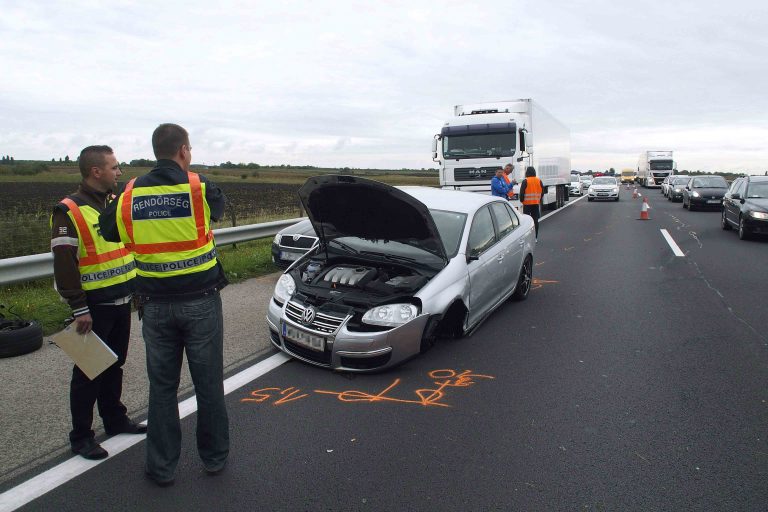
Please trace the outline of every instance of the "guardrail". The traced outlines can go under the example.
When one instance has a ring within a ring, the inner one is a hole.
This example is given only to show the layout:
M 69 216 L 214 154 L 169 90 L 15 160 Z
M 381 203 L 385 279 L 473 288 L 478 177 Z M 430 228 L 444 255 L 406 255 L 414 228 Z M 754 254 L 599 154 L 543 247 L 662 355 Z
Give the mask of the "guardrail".
M 53 276 L 53 258 L 51 252 L 11 258 L 0 259 L 0 286 L 39 279 Z M 228 245 L 267 237 L 276 235 L 279 231 L 306 218 L 304 217 L 263 223 L 216 229 L 214 235 L 217 246 Z

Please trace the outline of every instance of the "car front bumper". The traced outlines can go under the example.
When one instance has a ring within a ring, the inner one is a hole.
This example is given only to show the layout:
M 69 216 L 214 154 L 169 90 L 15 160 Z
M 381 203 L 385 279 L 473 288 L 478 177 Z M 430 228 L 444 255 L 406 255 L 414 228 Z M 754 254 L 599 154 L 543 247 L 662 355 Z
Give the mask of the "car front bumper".
M 695 208 L 702 209 L 709 209 L 718 210 L 722 209 L 722 198 L 715 198 L 715 199 L 703 197 L 697 197 L 689 196 L 689 205 L 693 205 Z
M 744 225 L 747 230 L 751 233 L 758 234 L 768 234 L 768 219 L 757 219 L 753 217 L 746 213 L 743 218 L 744 218 Z
M 588 195 L 589 198 L 599 200 L 603 199 L 606 200 L 614 200 L 619 197 L 619 193 L 612 191 L 590 191 Z
M 423 314 L 403 325 L 386 331 L 368 332 L 352 331 L 348 329 L 349 319 L 345 320 L 333 333 L 322 333 L 310 330 L 306 327 L 287 318 L 285 308 L 271 298 L 268 309 L 267 321 L 270 332 L 270 341 L 276 348 L 295 358 L 311 364 L 336 370 L 351 372 L 372 372 L 395 366 L 416 355 L 420 352 L 422 337 L 429 318 L 428 314 Z M 284 334 L 288 328 L 325 339 L 323 350 L 313 349 Z

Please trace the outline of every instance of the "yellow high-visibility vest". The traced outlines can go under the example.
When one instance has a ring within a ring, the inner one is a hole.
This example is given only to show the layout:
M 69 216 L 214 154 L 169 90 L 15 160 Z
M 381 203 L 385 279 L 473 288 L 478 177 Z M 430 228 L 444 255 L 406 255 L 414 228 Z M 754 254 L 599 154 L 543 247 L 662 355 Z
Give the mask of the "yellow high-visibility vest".
M 87 292 L 94 292 L 98 290 L 98 297 L 119 298 L 129 295 L 129 289 L 122 286 L 136 276 L 134 258 L 122 243 L 107 241 L 99 235 L 96 229 L 99 221 L 99 212 L 94 208 L 88 205 L 79 205 L 71 198 L 66 198 L 59 202 L 68 207 L 67 214 L 78 232 L 79 244 L 78 251 L 81 288 Z M 115 287 L 116 293 L 110 293 L 109 289 Z
M 208 270 L 217 264 L 216 247 L 210 227 L 210 209 L 204 198 L 204 185 L 197 174 L 188 172 L 188 183 L 158 186 L 134 187 L 135 178 L 129 181 L 118 201 L 116 220 L 121 239 L 134 255 L 138 276 L 150 278 L 164 278 L 191 274 Z

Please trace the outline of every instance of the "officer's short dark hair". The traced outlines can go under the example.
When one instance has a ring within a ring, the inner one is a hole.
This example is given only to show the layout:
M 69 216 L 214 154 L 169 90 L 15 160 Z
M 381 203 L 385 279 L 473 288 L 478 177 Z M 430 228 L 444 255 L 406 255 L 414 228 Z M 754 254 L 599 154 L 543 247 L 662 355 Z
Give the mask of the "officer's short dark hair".
M 183 144 L 189 146 L 189 136 L 187 131 L 182 127 L 176 124 L 169 123 L 165 123 L 158 126 L 154 131 L 152 137 L 152 143 L 154 155 L 158 159 L 172 159 L 176 154 Z
M 89 176 L 91 168 L 95 166 L 98 167 L 105 165 L 106 160 L 106 156 L 114 153 L 112 148 L 106 145 L 95 145 L 84 148 L 81 152 L 79 158 L 79 167 L 82 177 L 86 178 Z
M 536 172 L 534 167 L 530 166 L 529 165 L 526 169 L 525 174 L 526 177 L 532 177 L 536 176 Z

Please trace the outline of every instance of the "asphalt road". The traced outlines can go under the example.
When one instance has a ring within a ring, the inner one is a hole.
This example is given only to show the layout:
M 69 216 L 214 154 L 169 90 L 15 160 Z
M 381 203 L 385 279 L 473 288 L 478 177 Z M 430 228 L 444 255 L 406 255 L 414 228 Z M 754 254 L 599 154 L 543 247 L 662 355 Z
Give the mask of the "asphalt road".
M 230 465 L 222 475 L 210 478 L 203 473 L 194 448 L 194 417 L 185 418 L 183 451 L 175 486 L 161 490 L 142 478 L 144 447 L 142 442 L 27 505 L 21 510 L 345 510 L 356 511 L 431 510 L 767 510 L 768 339 L 765 332 L 768 240 L 740 242 L 735 233 L 721 231 L 717 212 L 690 212 L 666 201 L 657 190 L 641 191 L 651 199 L 650 221 L 639 221 L 640 203 L 623 190 L 619 203 L 589 203 L 582 199 L 543 221 L 535 258 L 535 288 L 526 302 L 505 304 L 469 338 L 440 342 L 431 352 L 383 374 L 351 376 L 329 372 L 297 362 L 286 363 L 228 396 L 232 442 Z M 677 258 L 659 231 L 666 228 L 686 255 Z

